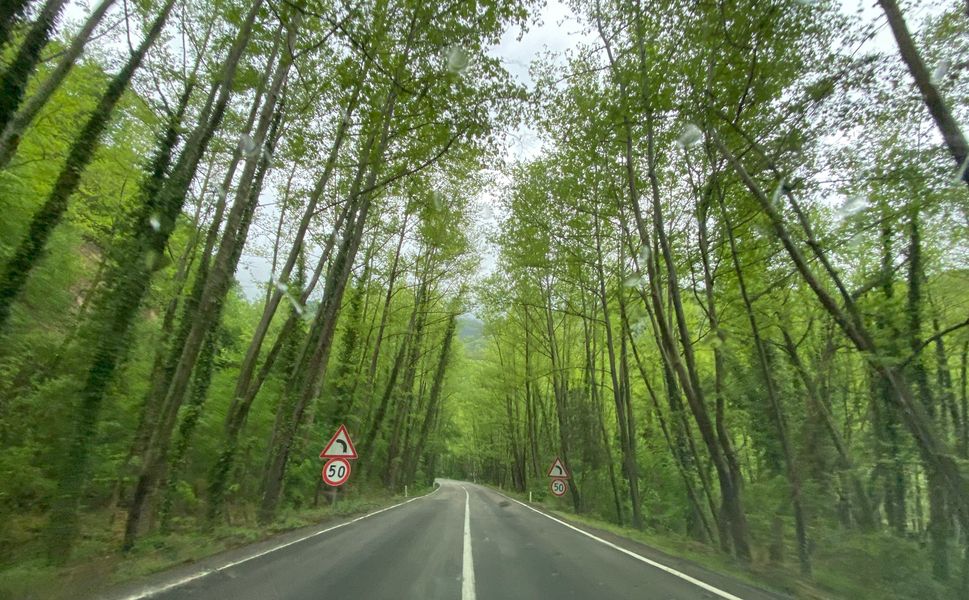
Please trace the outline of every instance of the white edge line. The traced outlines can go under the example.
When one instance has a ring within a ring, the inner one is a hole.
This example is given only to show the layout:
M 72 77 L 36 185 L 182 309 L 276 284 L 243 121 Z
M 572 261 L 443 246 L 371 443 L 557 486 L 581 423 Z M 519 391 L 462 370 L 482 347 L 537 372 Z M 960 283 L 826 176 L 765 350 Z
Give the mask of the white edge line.
M 301 542 L 334 530 L 344 527 L 362 520 L 429 496 L 437 492 L 442 487 L 438 485 L 434 490 L 428 493 L 360 516 L 350 520 L 282 544 L 239 560 L 228 563 L 219 567 L 198 572 L 167 584 L 147 589 L 131 595 L 122 597 L 118 600 L 142 600 L 202 578 L 231 568 Z
M 470 532 L 470 495 L 466 487 L 461 486 L 466 495 L 466 501 L 464 519 L 464 535 L 463 550 L 462 573 L 462 600 L 475 600 L 476 596 L 474 573 L 472 550 Z
M 631 557 L 684 580 L 728 600 L 743 600 L 743 599 L 672 568 L 645 557 L 579 528 L 515 499 L 493 490 L 497 494 L 545 517 L 579 533 Z

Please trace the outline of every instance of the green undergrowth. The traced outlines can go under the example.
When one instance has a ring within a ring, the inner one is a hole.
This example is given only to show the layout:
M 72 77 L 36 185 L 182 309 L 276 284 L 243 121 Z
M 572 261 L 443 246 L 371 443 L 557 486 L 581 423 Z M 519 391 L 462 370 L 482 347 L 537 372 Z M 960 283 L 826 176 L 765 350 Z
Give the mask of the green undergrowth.
M 51 566 L 43 556 L 40 540 L 42 523 L 38 522 L 24 527 L 35 532 L 33 540 L 22 547 L 15 557 L 4 557 L 0 572 L 0 600 L 63 600 L 93 596 L 113 586 L 263 540 L 280 533 L 366 513 L 401 501 L 404 497 L 376 489 L 355 491 L 331 504 L 322 496 L 319 506 L 283 510 L 274 522 L 266 526 L 256 524 L 254 506 L 234 511 L 231 525 L 223 525 L 208 531 L 201 530 L 196 519 L 175 519 L 171 533 L 145 535 L 128 554 L 119 551 L 124 514 L 113 516 L 106 512 L 86 514 L 83 518 L 84 534 L 67 564 L 60 566 Z M 431 488 L 411 490 L 411 497 L 429 492 Z
M 857 600 L 898 600 L 918 598 L 948 599 L 955 600 L 959 595 L 931 578 L 931 567 L 915 541 L 902 539 L 888 533 L 863 534 L 838 530 L 817 530 L 813 532 L 812 575 L 809 579 L 799 573 L 796 555 L 791 551 L 785 563 L 779 565 L 768 562 L 765 550 L 755 543 L 754 558 L 751 564 L 745 565 L 707 544 L 671 532 L 651 530 L 641 531 L 626 527 L 586 514 L 575 514 L 568 503 L 541 492 L 533 495 L 532 504 L 567 521 L 600 529 L 644 544 L 667 554 L 693 562 L 707 569 L 759 588 L 806 600 L 834 599 Z M 502 493 L 526 502 L 529 495 L 501 489 Z M 960 565 L 952 565 L 955 574 Z

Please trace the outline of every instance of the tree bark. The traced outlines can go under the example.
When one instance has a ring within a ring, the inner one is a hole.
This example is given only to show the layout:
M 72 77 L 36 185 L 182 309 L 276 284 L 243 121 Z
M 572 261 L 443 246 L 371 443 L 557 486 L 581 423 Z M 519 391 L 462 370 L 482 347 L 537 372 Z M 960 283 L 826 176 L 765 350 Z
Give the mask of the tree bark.
M 61 84 L 81 54 L 89 38 L 115 0 L 102 0 L 89 16 L 60 59 L 56 67 L 38 87 L 34 94 L 27 99 L 6 124 L 0 135 L 0 169 L 5 168 L 18 148 L 22 135 Z
M 141 43 L 122 68 L 112 79 L 71 146 L 65 163 L 59 174 L 47 199 L 31 220 L 28 231 L 0 275 L 0 333 L 5 329 L 10 315 L 11 305 L 26 283 L 30 273 L 39 262 L 50 236 L 65 214 L 70 198 L 79 186 L 82 174 L 92 159 L 99 143 L 100 137 L 113 115 L 113 111 L 147 52 L 161 33 L 174 5 L 174 0 L 167 0 Z M 5 114 L 9 107 L 4 106 L 17 94 L 17 105 L 23 90 L 12 90 L 5 80 L 0 86 L 0 126 L 5 126 L 12 114 Z M 44 11 L 55 4 L 58 13 L 65 0 L 50 0 Z M 20 66 L 14 64 L 8 72 Z M 43 15 L 39 19 L 48 18 Z
M 948 150 L 955 162 L 959 171 L 959 178 L 969 185 L 969 171 L 966 167 L 969 159 L 969 146 L 958 123 L 943 99 L 916 47 L 897 2 L 893 0 L 878 0 L 886 16 L 903 61 L 911 74 L 922 97 L 924 103 L 942 136 Z

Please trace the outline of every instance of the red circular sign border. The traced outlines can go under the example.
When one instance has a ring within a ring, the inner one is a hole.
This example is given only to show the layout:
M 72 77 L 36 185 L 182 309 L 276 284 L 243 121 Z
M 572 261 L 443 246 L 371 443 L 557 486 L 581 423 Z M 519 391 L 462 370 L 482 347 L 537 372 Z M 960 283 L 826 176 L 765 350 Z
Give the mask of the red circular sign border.
M 335 457 L 330 459 L 325 463 L 321 473 L 323 482 L 333 487 L 338 487 L 344 485 L 349 479 L 351 472 L 351 464 L 346 458 Z M 326 472 L 329 466 L 335 462 L 339 462 L 344 464 L 347 470 L 344 478 L 337 483 L 332 482 L 327 480 Z
M 563 497 L 568 491 L 569 485 L 567 479 L 563 478 L 553 478 L 550 483 L 550 492 L 557 497 Z M 558 480 L 564 483 L 565 488 L 562 494 L 557 494 L 554 490 L 554 485 Z

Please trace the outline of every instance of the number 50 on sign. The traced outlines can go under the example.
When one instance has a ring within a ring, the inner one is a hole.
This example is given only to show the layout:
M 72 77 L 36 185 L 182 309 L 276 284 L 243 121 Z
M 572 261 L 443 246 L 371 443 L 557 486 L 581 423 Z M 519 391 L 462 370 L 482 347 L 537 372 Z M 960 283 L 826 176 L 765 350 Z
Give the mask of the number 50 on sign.
M 350 464 L 346 459 L 340 458 L 333 458 L 324 465 L 322 476 L 323 481 L 328 485 L 336 487 L 344 484 L 349 478 L 351 470 Z

